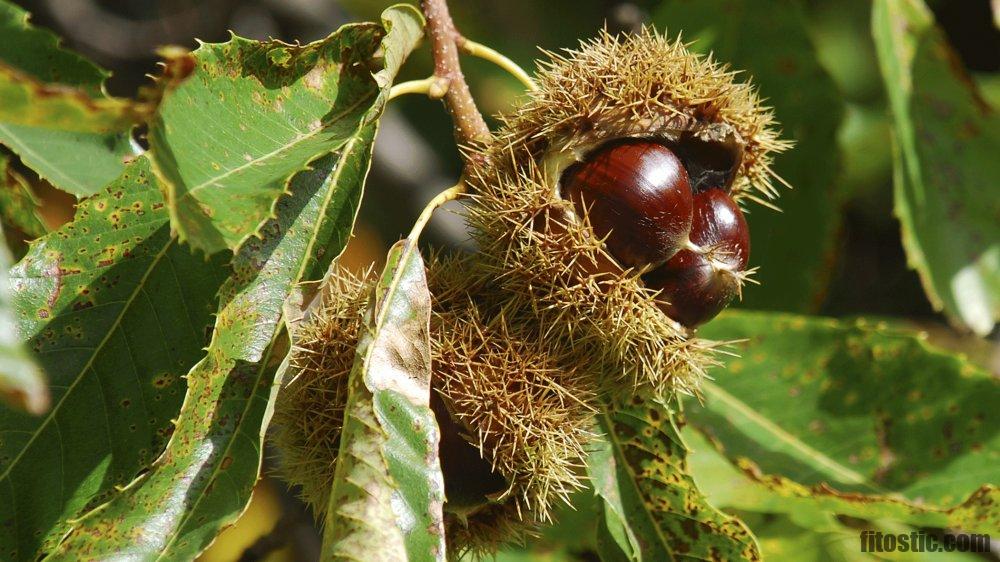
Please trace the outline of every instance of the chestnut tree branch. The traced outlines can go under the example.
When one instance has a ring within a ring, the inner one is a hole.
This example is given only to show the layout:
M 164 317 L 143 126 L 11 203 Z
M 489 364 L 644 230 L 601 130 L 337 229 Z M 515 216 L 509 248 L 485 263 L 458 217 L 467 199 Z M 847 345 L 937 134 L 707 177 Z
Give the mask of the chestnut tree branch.
M 445 0 L 421 0 L 421 7 L 427 22 L 427 31 L 430 38 L 434 63 L 434 76 L 446 85 L 444 100 L 455 124 L 455 136 L 460 144 L 477 144 L 486 142 L 491 138 L 491 134 L 482 115 L 479 111 L 472 96 L 459 64 L 457 42 L 460 36 L 456 30 Z

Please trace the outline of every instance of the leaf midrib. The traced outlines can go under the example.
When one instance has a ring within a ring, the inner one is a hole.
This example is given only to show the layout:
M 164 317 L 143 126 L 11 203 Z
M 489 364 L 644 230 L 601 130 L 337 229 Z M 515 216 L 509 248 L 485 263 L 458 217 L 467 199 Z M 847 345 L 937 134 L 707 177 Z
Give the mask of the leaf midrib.
M 218 458 L 218 462 L 214 462 L 211 476 L 207 481 L 206 489 L 217 480 L 222 462 L 229 454 L 239 435 L 239 429 L 246 417 L 248 412 L 254 403 L 255 392 L 247 400 L 241 413 L 239 425 L 233 430 L 233 438 L 229 440 L 223 452 Z M 191 509 L 185 510 L 184 514 L 176 527 L 176 531 L 171 533 L 170 540 L 162 547 L 154 560 L 163 560 L 181 534 L 181 531 L 207 494 L 202 492 L 197 498 Z M 269 365 L 274 348 L 274 340 L 284 329 L 279 315 L 277 327 L 272 333 L 271 342 L 261 359 L 252 388 L 256 389 L 259 385 L 260 380 Z M 249 503 L 246 503 L 233 520 L 249 508 Z M 262 460 L 259 456 L 257 472 L 259 473 Z
M 281 145 L 271 151 L 244 163 L 221 174 L 207 179 L 201 183 L 181 193 L 178 199 L 194 198 L 195 193 L 228 177 L 276 156 L 291 149 L 300 144 L 317 136 L 326 130 L 329 125 L 339 120 L 376 96 L 370 95 L 359 99 L 339 113 L 325 120 L 322 126 L 307 132 L 298 132 L 292 141 Z
M 305 252 L 294 282 L 300 282 L 309 265 L 311 256 L 317 240 L 318 234 L 329 206 L 337 189 L 335 189 L 344 171 L 344 164 L 353 153 L 357 144 L 361 139 L 365 127 L 363 126 L 350 138 L 343 148 L 334 173 L 323 181 L 328 184 L 320 212 Z M 352 227 L 356 219 L 361 205 L 357 205 L 351 222 Z M 362 181 L 361 187 L 362 191 L 364 186 Z M 336 255 L 331 259 L 336 259 Z
M 738 399 L 715 384 L 707 380 L 702 382 L 702 387 L 706 394 L 724 403 L 730 408 L 740 414 L 766 432 L 774 436 L 778 441 L 782 442 L 828 469 L 845 483 L 865 486 L 875 492 L 883 494 L 892 494 L 870 481 L 861 474 L 847 467 L 808 445 L 776 424 L 744 402 Z

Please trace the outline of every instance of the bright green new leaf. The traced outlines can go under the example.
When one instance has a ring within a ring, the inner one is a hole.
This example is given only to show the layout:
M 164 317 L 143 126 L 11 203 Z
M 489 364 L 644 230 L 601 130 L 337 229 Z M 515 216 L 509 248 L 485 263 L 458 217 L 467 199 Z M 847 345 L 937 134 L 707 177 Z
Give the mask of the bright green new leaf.
M 183 377 L 202 355 L 216 294 L 227 272 L 222 258 L 207 262 L 171 237 L 167 210 L 146 158 L 141 157 L 100 194 L 80 202 L 74 221 L 34 242 L 25 258 L 10 271 L 19 332 L 51 382 L 52 408 L 39 418 L 0 409 L 0 559 L 33 561 L 42 546 L 62 536 L 67 528 L 66 520 L 112 493 L 115 486 L 126 484 L 155 459 L 164 446 L 184 394 Z
M 876 513 L 917 524 L 948 522 L 951 528 L 980 529 L 998 525 L 996 507 L 1000 494 L 994 486 L 1000 481 L 1000 410 L 1000 382 L 958 356 L 932 349 L 921 337 L 868 324 L 772 313 L 729 312 L 701 330 L 706 337 L 723 340 L 746 339 L 734 349 L 741 357 L 728 360 L 725 370 L 703 385 L 704 405 L 690 404 L 687 413 L 693 424 L 716 440 L 748 476 L 767 485 L 786 499 L 772 504 L 773 509 L 816 501 L 830 510 L 867 517 L 874 514 L 865 503 L 884 502 Z
M 3 228 L 0 226 L 0 398 L 10 406 L 38 415 L 48 409 L 50 400 L 47 386 L 43 374 L 18 337 L 15 318 L 10 299 L 8 273 L 11 263 L 11 256 L 3 240 Z
M 57 187 L 78 196 L 92 195 L 116 178 L 125 167 L 125 159 L 133 155 L 129 135 L 139 111 L 131 102 L 106 96 L 101 88 L 107 73 L 79 55 L 62 49 L 56 36 L 47 31 L 29 25 L 27 12 L 4 0 L 0 0 L 0 89 L 0 142 L 17 153 L 24 163 Z
M 795 189 L 780 189 L 781 196 L 775 203 L 782 209 L 781 213 L 753 204 L 748 205 L 752 245 L 750 267 L 761 267 L 756 277 L 761 285 L 748 287 L 743 296 L 746 306 L 793 311 L 814 310 L 824 293 L 839 220 L 839 210 L 833 188 L 838 172 L 839 152 L 836 135 L 842 111 L 842 103 L 835 84 L 819 63 L 808 33 L 804 16 L 798 3 L 766 0 L 669 0 L 653 14 L 657 26 L 672 33 L 682 33 L 684 41 L 693 41 L 693 48 L 705 52 L 711 51 L 715 58 L 743 72 L 739 77 L 756 84 L 767 105 L 772 107 L 785 137 L 796 142 L 793 149 L 776 157 L 774 170 Z
M 429 332 L 430 300 L 423 265 L 415 240 L 405 239 L 391 249 L 372 304 L 365 317 L 366 328 L 358 344 L 357 359 L 350 375 L 341 443 L 326 517 L 322 560 L 421 561 L 445 561 L 443 517 L 444 483 L 437 454 L 439 431 L 429 406 L 431 369 Z
M 385 11 L 384 26 L 373 24 L 348 24 L 325 39 L 304 46 L 290 45 L 276 41 L 260 42 L 234 37 L 225 44 L 206 44 L 171 65 L 194 68 L 190 75 L 178 85 L 168 85 L 158 112 L 151 121 L 149 139 L 158 174 L 167 186 L 173 224 L 182 239 L 209 253 L 240 247 L 273 212 L 274 203 L 286 190 L 288 179 L 317 157 L 345 144 L 358 129 L 381 111 L 389 85 L 401 61 L 420 37 L 422 20 L 412 7 L 402 6 Z M 386 28 L 395 39 L 382 43 Z M 384 43 L 384 55 L 376 53 Z
M 989 335 L 1000 318 L 1000 192 L 997 185 L 1000 174 L 1000 115 L 981 96 L 934 22 L 932 14 L 920 0 L 879 0 L 874 3 L 872 26 L 895 127 L 895 212 L 901 223 L 903 240 L 909 263 L 919 273 L 924 289 L 933 306 L 981 336 Z
M 742 522 L 719 511 L 710 504 L 696 485 L 688 469 L 686 446 L 675 423 L 674 414 L 665 406 L 637 395 L 629 403 L 610 407 L 608 412 L 598 416 L 599 428 L 606 438 L 590 455 L 588 471 L 595 489 L 604 502 L 602 528 L 597 541 L 602 557 L 640 562 L 653 562 L 694 559 L 709 560 L 761 560 L 753 535 Z

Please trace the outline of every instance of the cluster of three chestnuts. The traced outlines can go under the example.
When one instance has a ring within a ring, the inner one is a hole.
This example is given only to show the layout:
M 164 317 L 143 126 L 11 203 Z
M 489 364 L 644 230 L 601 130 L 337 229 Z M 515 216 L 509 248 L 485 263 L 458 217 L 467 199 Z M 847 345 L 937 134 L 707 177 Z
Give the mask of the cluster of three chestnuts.
M 730 195 L 723 175 L 706 172 L 706 167 L 682 145 L 671 147 L 653 140 L 641 139 L 623 139 L 603 145 L 566 170 L 562 179 L 562 195 L 572 201 L 577 212 L 587 217 L 596 235 L 603 239 L 608 252 L 622 266 L 643 271 L 642 280 L 648 288 L 658 291 L 657 302 L 668 317 L 692 329 L 711 319 L 727 306 L 739 292 L 749 256 L 749 231 L 742 213 Z

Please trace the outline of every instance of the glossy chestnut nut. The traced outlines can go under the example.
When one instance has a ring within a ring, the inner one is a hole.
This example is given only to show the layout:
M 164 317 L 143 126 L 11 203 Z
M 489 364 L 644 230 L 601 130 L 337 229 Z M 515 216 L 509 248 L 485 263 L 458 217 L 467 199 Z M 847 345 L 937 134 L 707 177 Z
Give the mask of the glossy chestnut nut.
M 686 248 L 680 251 L 664 265 L 645 275 L 643 279 L 647 287 L 661 291 L 657 297 L 661 309 L 671 318 L 685 326 L 693 328 L 713 318 L 727 306 L 740 291 L 740 274 L 746 270 L 750 250 L 749 232 L 745 219 L 735 202 L 721 189 L 713 188 L 695 195 L 691 240 L 698 248 Z
M 703 256 L 685 248 L 659 268 L 647 274 L 643 279 L 647 287 L 661 292 L 657 297 L 657 305 L 672 319 L 689 328 L 693 328 L 706 322 L 715 316 L 727 306 L 737 292 L 736 279 L 716 272 L 710 261 Z
M 578 214 L 587 216 L 597 236 L 602 238 L 609 253 L 624 267 L 641 267 L 662 262 L 672 256 L 683 246 L 691 228 L 693 199 L 687 172 L 673 151 L 658 143 L 641 139 L 626 139 L 605 145 L 588 155 L 584 161 L 567 169 L 562 178 L 562 195 L 573 202 Z
M 690 236 L 691 242 L 707 250 L 711 249 L 714 256 L 736 270 L 745 271 L 748 262 L 750 247 L 749 229 L 742 212 L 732 198 L 720 189 L 712 188 L 695 195 L 692 226 Z

